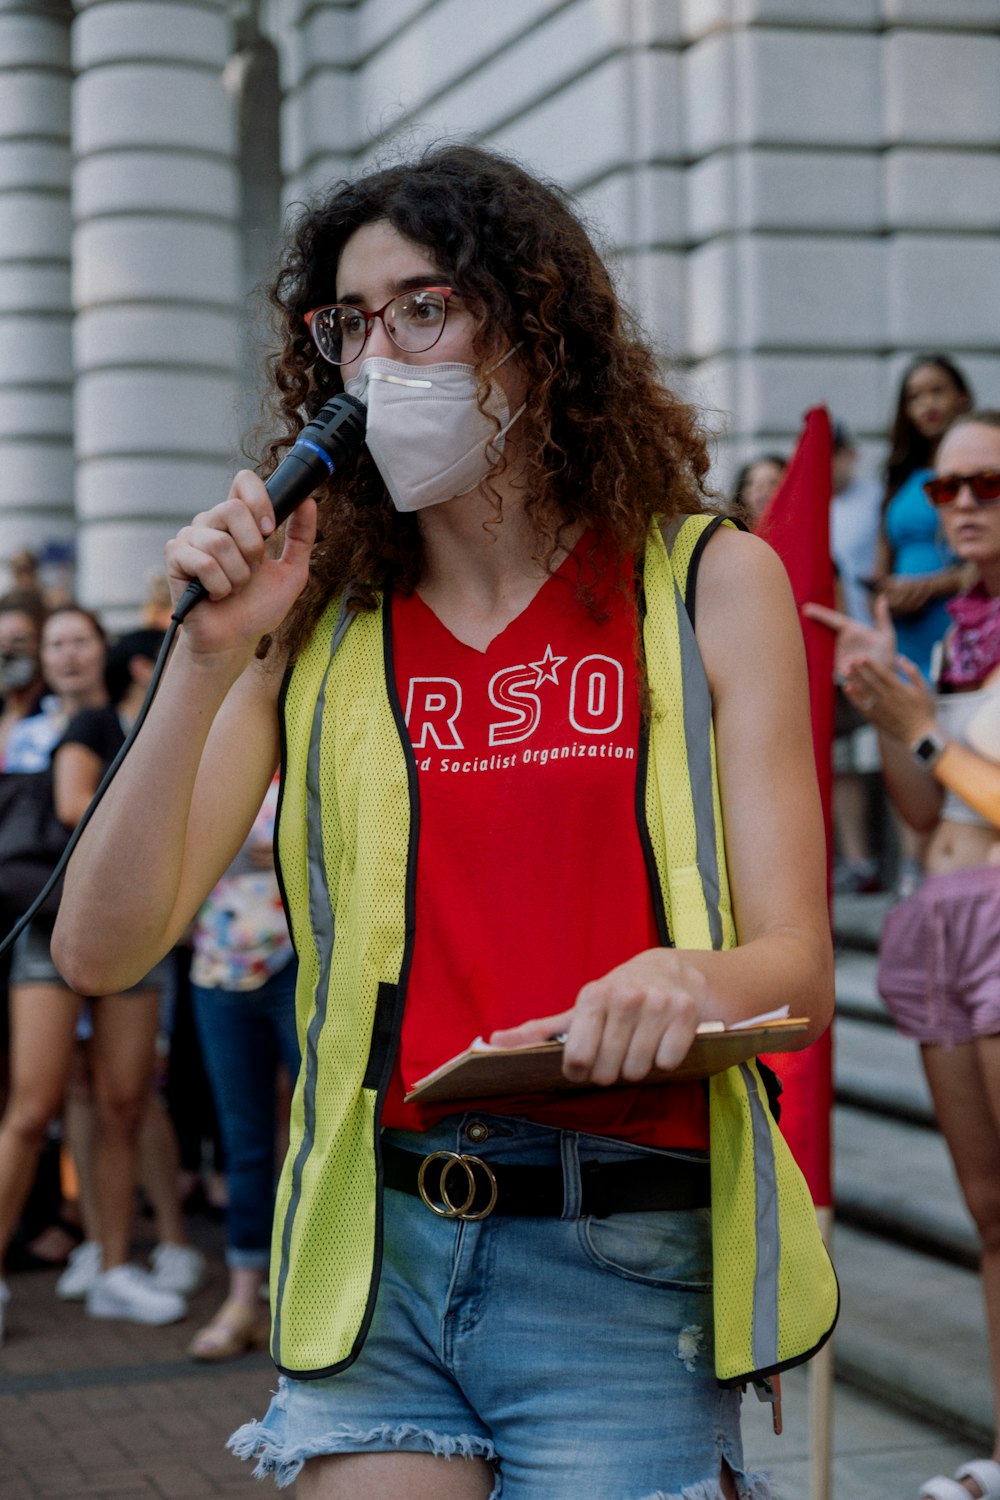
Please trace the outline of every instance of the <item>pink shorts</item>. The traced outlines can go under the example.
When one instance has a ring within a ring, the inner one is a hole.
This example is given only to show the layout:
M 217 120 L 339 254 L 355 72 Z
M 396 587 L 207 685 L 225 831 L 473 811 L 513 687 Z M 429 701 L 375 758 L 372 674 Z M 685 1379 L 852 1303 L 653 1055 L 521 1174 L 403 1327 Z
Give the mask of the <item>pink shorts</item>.
M 916 893 L 890 911 L 883 928 L 879 953 L 878 990 L 901 1032 L 925 1044 L 952 1046 L 982 1036 L 1000 1033 L 1000 866 L 990 865 L 927 876 Z

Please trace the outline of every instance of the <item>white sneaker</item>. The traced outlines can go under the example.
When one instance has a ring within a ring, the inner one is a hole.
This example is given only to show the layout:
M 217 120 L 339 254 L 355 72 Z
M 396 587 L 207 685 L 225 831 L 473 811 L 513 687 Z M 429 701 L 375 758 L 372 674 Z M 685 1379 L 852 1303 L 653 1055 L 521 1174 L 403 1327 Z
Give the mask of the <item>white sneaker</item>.
M 10 1299 L 10 1291 L 6 1281 L 0 1279 L 0 1346 L 4 1341 L 6 1306 Z
M 123 1264 L 99 1273 L 86 1296 L 86 1311 L 90 1317 L 118 1319 L 149 1325 L 162 1325 L 178 1321 L 186 1315 L 187 1307 L 184 1297 L 177 1293 L 159 1287 L 150 1273 L 133 1264 Z
M 67 1265 L 55 1285 L 55 1295 L 62 1300 L 79 1301 L 86 1297 L 101 1270 L 102 1258 L 101 1246 L 98 1242 L 84 1241 L 70 1252 Z
M 190 1295 L 199 1289 L 204 1282 L 206 1271 L 206 1260 L 204 1254 L 193 1245 L 166 1243 L 157 1244 L 150 1256 L 153 1279 L 157 1287 L 184 1295 Z

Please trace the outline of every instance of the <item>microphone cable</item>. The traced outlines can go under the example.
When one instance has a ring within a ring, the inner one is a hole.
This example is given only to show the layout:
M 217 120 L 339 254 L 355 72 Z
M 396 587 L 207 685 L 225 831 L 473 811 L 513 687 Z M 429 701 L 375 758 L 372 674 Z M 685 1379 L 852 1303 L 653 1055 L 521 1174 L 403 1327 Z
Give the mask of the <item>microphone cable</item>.
M 336 394 L 301 431 L 294 444 L 264 484 L 274 508 L 277 526 L 283 523 L 294 509 L 346 462 L 355 457 L 363 444 L 367 412 L 362 402 L 343 392 Z M 102 778 L 91 801 L 72 833 L 57 863 L 38 895 L 0 943 L 0 956 L 9 949 L 38 912 L 63 875 L 71 855 L 142 728 L 159 687 L 180 626 L 192 608 L 209 596 L 200 581 L 192 580 L 175 606 L 141 707 L 123 743 Z

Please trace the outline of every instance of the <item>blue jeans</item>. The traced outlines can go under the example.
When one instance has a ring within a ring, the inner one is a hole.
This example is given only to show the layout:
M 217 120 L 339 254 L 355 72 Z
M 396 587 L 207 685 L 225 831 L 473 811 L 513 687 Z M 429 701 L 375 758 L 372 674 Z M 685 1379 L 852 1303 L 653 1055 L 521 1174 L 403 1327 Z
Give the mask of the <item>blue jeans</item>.
M 372 1327 L 356 1362 L 337 1376 L 313 1380 L 282 1379 L 264 1420 L 243 1426 L 229 1442 L 238 1457 L 258 1458 L 257 1475 L 271 1474 L 280 1488 L 293 1482 L 305 1461 L 320 1454 L 401 1451 L 486 1459 L 494 1468 L 496 1500 L 719 1500 L 722 1460 L 734 1473 L 739 1496 L 765 1500 L 772 1494 L 764 1477 L 743 1473 L 738 1391 L 719 1388 L 714 1377 L 709 1210 L 622 1213 L 599 1219 L 578 1213 L 581 1162 L 633 1160 L 646 1149 L 508 1117 L 475 1114 L 453 1115 L 425 1133 L 386 1131 L 386 1139 L 421 1154 L 441 1149 L 471 1152 L 487 1161 L 563 1166 L 566 1195 L 562 1217 L 506 1217 L 499 1211 L 476 1223 L 437 1218 L 417 1196 L 385 1191 L 385 1251 Z
M 275 1137 L 276 1075 L 283 1062 L 295 1079 L 300 1063 L 294 1004 L 296 965 L 293 959 L 256 990 L 239 991 L 191 986 L 197 1026 L 225 1150 L 229 1200 L 227 1216 L 227 1264 L 232 1268 L 268 1268 L 275 1184 Z

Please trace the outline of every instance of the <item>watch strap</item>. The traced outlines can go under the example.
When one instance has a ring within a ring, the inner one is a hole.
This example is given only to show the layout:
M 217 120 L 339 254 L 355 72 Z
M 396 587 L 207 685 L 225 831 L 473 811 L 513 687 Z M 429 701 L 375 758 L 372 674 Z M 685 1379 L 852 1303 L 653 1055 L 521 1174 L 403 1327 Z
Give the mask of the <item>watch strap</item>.
M 909 747 L 909 753 L 916 763 L 926 770 L 932 770 L 943 753 L 947 743 L 944 737 L 935 729 L 930 729 Z

